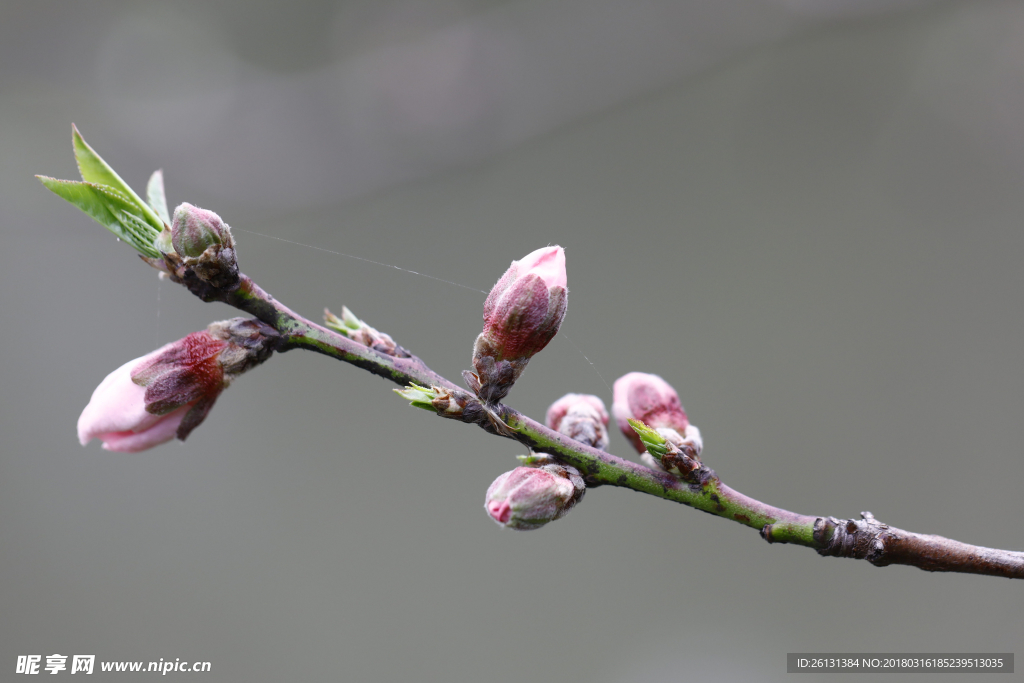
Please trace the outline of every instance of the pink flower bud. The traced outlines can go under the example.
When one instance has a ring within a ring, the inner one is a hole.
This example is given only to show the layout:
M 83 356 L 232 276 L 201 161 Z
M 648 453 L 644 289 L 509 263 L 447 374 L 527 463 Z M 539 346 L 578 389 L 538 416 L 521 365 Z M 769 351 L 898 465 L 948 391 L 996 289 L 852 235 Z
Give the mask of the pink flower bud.
M 520 375 L 531 357 L 545 347 L 558 331 L 566 312 L 567 293 L 564 249 L 556 246 L 536 250 L 519 261 L 514 261 L 492 289 L 484 304 L 484 329 L 475 342 L 473 362 L 476 373 L 475 379 L 466 378 L 473 390 L 488 404 L 502 399 Z
M 272 353 L 270 341 L 277 333 L 262 323 L 238 318 L 213 324 L 207 330 L 193 333 L 140 358 L 130 361 L 108 375 L 96 389 L 78 421 L 78 438 L 84 446 L 93 438 L 101 439 L 106 450 L 137 453 L 175 438 L 183 440 L 203 421 L 221 392 L 235 376 L 266 359 Z
M 606 427 L 609 421 L 609 417 L 602 400 L 594 395 L 574 394 L 570 393 L 564 396 L 549 407 L 546 416 L 546 423 L 548 427 L 565 435 L 604 451 L 608 447 L 609 441 Z
M 680 434 L 685 434 L 689 423 L 684 409 L 675 390 L 659 376 L 645 373 L 633 372 L 620 377 L 614 384 L 613 413 L 622 432 L 639 453 L 644 453 L 646 449 L 639 437 L 627 421 L 631 418 L 642 421 L 653 429 L 666 428 L 674 429 Z
M 542 350 L 558 331 L 566 311 L 566 275 L 564 249 L 555 246 L 536 250 L 519 261 L 514 261 L 492 289 L 484 304 L 484 328 L 483 335 L 487 337 L 496 360 L 527 358 Z
M 549 522 L 563 517 L 585 494 L 585 485 L 578 471 L 572 467 L 555 464 L 548 464 L 540 467 L 519 467 L 498 477 L 489 487 L 486 495 L 485 508 L 490 516 L 501 526 L 521 530 L 535 529 Z

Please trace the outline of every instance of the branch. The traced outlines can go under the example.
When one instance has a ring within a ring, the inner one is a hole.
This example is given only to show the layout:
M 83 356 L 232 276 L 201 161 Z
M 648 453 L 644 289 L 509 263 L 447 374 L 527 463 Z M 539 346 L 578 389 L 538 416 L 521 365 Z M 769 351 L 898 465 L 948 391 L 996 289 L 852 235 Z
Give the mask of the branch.
M 416 385 L 435 388 L 444 401 L 437 414 L 480 426 L 491 433 L 516 440 L 533 451 L 550 454 L 560 462 L 577 468 L 584 476 L 589 487 L 605 485 L 627 488 L 690 506 L 758 530 L 768 543 L 786 543 L 814 548 L 820 555 L 868 560 L 874 565 L 906 564 L 928 571 L 972 573 L 1024 579 L 1024 553 L 973 546 L 939 536 L 912 533 L 879 522 L 867 511 L 860 520 L 802 515 L 758 501 L 726 486 L 714 471 L 702 464 L 684 480 L 626 460 L 576 441 L 539 423 L 503 404 L 486 406 L 473 395 L 431 370 L 423 361 L 397 346 L 392 354 L 373 348 L 302 317 L 268 294 L 246 275 L 239 275 L 239 286 L 231 291 L 215 288 L 197 278 L 190 269 L 179 266 L 171 277 L 204 301 L 221 301 L 250 314 L 281 333 L 275 350 L 307 349 L 349 363 L 403 386 Z
M 150 413 L 171 420 L 166 408 L 189 408 L 191 419 L 178 414 L 177 436 L 183 439 L 203 418 L 230 376 L 265 360 L 273 350 L 308 349 L 355 365 L 407 388 L 402 395 L 441 416 L 475 424 L 489 432 L 512 439 L 578 470 L 590 487 L 606 485 L 628 488 L 687 505 L 756 529 L 767 542 L 808 546 L 822 555 L 865 559 L 875 565 L 906 564 L 930 571 L 947 571 L 1024 578 L 1024 553 L 973 546 L 937 536 L 917 534 L 886 526 L 865 511 L 859 521 L 801 515 L 760 502 L 729 488 L 699 458 L 699 430 L 688 424 L 676 394 L 662 379 L 647 375 L 661 385 L 641 390 L 671 398 L 661 406 L 673 428 L 630 420 L 637 433 L 628 435 L 638 448 L 654 458 L 664 472 L 629 462 L 549 428 L 500 403 L 533 354 L 541 350 L 557 332 L 566 308 L 565 254 L 557 247 L 542 248 L 513 263 L 484 303 L 486 325 L 474 345 L 474 372 L 463 372 L 473 394 L 442 377 L 384 335 L 353 318 L 327 321 L 350 336 L 309 321 L 280 303 L 239 271 L 230 228 L 214 213 L 184 203 L 176 209 L 170 225 L 160 171 L 151 178 L 145 203 L 73 129 L 74 152 L 83 178 L 81 183 L 39 176 L 44 185 L 79 208 L 138 251 L 142 258 L 204 301 L 221 301 L 248 313 L 277 332 L 268 335 L 246 321 L 229 321 L 208 333 L 196 333 L 215 351 L 199 361 L 217 358 L 216 367 L 199 373 L 170 366 L 158 381 L 136 369 L 125 381 L 136 397 L 135 383 L 167 404 Z M 156 352 L 189 356 L 198 336 L 181 347 Z M 141 432 L 146 447 L 171 437 Z M 146 373 L 155 361 L 146 356 Z M 216 379 L 207 387 L 199 378 Z

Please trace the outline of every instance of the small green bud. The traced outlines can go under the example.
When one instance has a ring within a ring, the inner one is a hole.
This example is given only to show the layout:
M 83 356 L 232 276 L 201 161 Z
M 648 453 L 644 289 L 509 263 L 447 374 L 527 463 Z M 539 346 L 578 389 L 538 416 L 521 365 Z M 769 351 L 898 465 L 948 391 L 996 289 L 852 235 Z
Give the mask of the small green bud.
M 435 412 L 439 416 L 454 419 L 462 419 L 471 399 L 470 395 L 460 391 L 437 386 L 425 387 L 416 384 L 412 384 L 403 389 L 393 389 L 396 393 L 410 401 L 412 406 Z
M 551 464 L 557 464 L 557 462 L 550 454 L 532 452 L 526 455 L 517 455 L 516 457 L 523 466 L 536 467 Z
M 412 406 L 428 410 L 434 412 L 435 410 L 433 402 L 436 396 L 435 388 L 427 388 L 416 384 L 412 384 L 403 389 L 394 389 L 395 393 L 410 401 Z
M 637 419 L 628 418 L 628 423 L 635 432 L 648 452 L 653 456 L 659 460 L 670 451 L 670 445 L 667 439 L 660 434 L 654 429 Z
M 324 314 L 325 326 L 363 345 L 385 354 L 402 358 L 407 358 L 411 355 L 393 340 L 390 336 L 373 328 L 357 317 L 347 307 L 343 306 L 341 318 L 325 308 Z
M 639 420 L 629 418 L 628 423 L 638 436 L 646 451 L 641 457 L 648 466 L 668 473 L 690 482 L 694 481 L 694 472 L 701 468 L 700 456 L 703 446 L 700 430 L 693 425 L 687 425 L 683 436 L 675 429 L 664 427 L 654 429 Z
M 216 213 L 184 203 L 175 208 L 171 229 L 171 241 L 174 251 L 181 257 L 182 263 L 191 269 L 199 279 L 219 289 L 233 289 L 240 283 L 233 239 L 229 227 Z

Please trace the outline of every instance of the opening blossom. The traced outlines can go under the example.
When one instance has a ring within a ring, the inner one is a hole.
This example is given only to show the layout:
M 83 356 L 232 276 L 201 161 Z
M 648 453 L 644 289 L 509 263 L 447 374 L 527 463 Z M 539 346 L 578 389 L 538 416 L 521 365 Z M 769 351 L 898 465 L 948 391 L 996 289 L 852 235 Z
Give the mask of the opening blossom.
M 485 302 L 483 311 L 484 327 L 474 346 L 473 363 L 476 373 L 463 374 L 477 395 L 487 403 L 499 401 L 506 395 L 520 375 L 531 357 L 545 347 L 556 334 L 565 316 L 567 300 L 567 282 L 564 250 L 557 245 L 536 250 L 518 261 L 514 261 L 492 289 Z
M 96 389 L 78 421 L 78 437 L 83 446 L 95 438 L 102 440 L 104 449 L 119 452 L 138 452 L 176 438 L 183 440 L 204 420 L 220 394 L 233 378 L 269 357 L 272 352 L 269 341 L 278 334 L 259 321 L 237 318 L 210 325 L 207 330 L 196 332 L 123 365 L 108 375 Z

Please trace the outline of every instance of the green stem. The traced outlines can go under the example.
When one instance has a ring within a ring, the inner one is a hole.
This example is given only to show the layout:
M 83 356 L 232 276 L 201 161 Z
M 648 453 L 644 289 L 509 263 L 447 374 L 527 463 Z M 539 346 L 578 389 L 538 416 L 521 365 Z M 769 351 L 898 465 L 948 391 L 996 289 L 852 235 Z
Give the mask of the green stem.
M 726 486 L 712 469 L 704 467 L 699 471 L 693 484 L 689 484 L 669 474 L 656 471 L 587 446 L 556 432 L 517 412 L 506 409 L 506 424 L 522 437 L 520 441 L 534 450 L 553 454 L 560 460 L 577 468 L 587 477 L 588 482 L 628 488 L 693 507 L 709 513 L 732 520 L 761 531 L 769 524 L 772 528 L 772 541 L 816 547 L 813 537 L 813 529 L 817 517 L 801 515 L 757 501 Z

